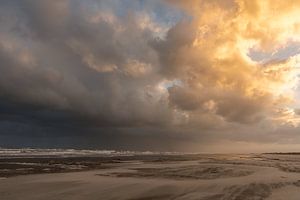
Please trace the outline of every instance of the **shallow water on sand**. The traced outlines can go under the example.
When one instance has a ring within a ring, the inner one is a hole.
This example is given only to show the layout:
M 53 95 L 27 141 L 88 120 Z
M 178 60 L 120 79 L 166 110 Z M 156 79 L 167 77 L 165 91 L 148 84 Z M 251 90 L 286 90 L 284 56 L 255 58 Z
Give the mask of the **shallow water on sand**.
M 70 199 L 74 200 L 125 199 L 142 200 L 159 199 L 192 200 L 196 199 L 205 200 L 260 200 L 299 199 L 300 193 L 300 154 L 282 154 L 204 155 L 200 154 L 180 155 L 136 155 L 95 156 L 51 157 L 6 157 L 0 158 L 0 182 L 0 194 L 1 200 L 34 199 L 53 200 L 62 199 L 66 200 Z

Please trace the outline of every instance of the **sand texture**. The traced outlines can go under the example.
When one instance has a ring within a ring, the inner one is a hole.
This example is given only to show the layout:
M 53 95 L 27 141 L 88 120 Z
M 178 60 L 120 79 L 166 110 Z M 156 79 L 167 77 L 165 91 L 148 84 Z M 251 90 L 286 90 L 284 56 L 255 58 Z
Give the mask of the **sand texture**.
M 59 158 L 55 157 L 27 157 L 0 157 L 0 200 L 116 200 L 120 199 L 129 200 L 160 200 L 164 199 L 183 200 L 300 200 L 300 155 L 296 154 L 251 154 L 247 155 L 140 155 L 120 156 L 70 157 Z

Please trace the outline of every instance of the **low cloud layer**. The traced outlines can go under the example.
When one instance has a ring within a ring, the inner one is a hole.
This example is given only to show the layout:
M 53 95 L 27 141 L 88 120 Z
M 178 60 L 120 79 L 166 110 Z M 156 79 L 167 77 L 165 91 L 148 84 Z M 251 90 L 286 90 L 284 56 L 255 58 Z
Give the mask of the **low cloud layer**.
M 30 131 L 48 138 L 68 135 L 70 131 L 77 136 L 84 137 L 109 135 L 109 141 L 121 141 L 117 138 L 130 138 L 132 145 L 139 149 L 143 144 L 141 137 L 153 138 L 152 146 L 162 146 L 170 140 L 175 144 L 180 143 L 180 149 L 184 149 L 184 141 L 188 144 L 196 138 L 200 146 L 223 141 L 257 142 L 257 134 L 266 142 L 279 143 L 284 140 L 278 133 L 283 129 L 291 139 L 300 124 L 298 91 L 299 61 L 298 49 L 300 30 L 299 4 L 294 1 L 279 1 L 217 0 L 209 1 L 195 0 L 179 1 L 175 0 L 149 1 L 107 1 L 95 0 L 79 1 L 75 0 L 47 1 L 32 0 L 16 1 L 1 1 L 0 12 L 0 116 L 3 135 L 26 135 Z M 14 123 L 19 124 L 21 131 L 13 128 Z

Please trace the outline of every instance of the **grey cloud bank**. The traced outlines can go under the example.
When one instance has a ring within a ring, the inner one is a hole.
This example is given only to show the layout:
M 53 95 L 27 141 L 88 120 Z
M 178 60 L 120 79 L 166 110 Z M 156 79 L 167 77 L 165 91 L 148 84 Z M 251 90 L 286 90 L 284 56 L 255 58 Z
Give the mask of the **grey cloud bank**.
M 239 142 L 252 144 L 267 143 L 272 149 L 275 143 L 285 146 L 291 138 L 296 138 L 299 110 L 285 110 L 290 103 L 290 96 L 283 94 L 278 95 L 272 88 L 290 87 L 291 79 L 285 80 L 294 72 L 291 67 L 297 58 L 289 58 L 283 62 L 267 64 L 263 69 L 261 65 L 244 57 L 240 38 L 255 39 L 256 35 L 244 35 L 243 30 L 238 30 L 240 23 L 237 8 L 244 6 L 238 3 L 217 1 L 193 5 L 192 0 L 183 5 L 175 1 L 103 1 L 99 0 L 77 1 L 45 1 L 25 0 L 23 1 L 1 1 L 0 14 L 0 146 L 75 147 L 123 149 L 209 151 L 210 147 L 216 152 L 222 144 Z M 220 10 L 225 19 L 217 24 L 209 9 L 213 11 Z M 260 48 L 264 50 L 265 44 L 274 42 L 259 37 Z M 232 50 L 225 49 L 229 46 L 237 46 Z M 280 134 L 281 130 L 287 133 L 284 137 Z M 199 17 L 199 9 L 204 13 Z

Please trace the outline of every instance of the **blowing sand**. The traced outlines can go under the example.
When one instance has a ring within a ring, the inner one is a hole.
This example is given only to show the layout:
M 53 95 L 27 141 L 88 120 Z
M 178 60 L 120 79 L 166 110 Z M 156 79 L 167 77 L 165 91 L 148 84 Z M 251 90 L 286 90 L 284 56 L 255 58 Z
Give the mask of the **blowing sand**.
M 166 199 L 181 200 L 293 200 L 299 200 L 300 196 L 300 155 L 266 154 L 252 154 L 250 155 L 208 155 L 180 156 L 131 156 L 116 159 L 107 160 L 102 164 L 100 169 L 89 168 L 89 171 L 81 170 L 68 172 L 24 175 L 3 177 L 0 180 L 0 200 L 99 200 L 115 200 L 119 199 L 134 200 Z M 82 161 L 79 165 L 84 166 L 85 162 Z M 8 160 L 5 160 L 5 165 L 9 164 Z M 94 162 L 101 162 L 101 159 Z M 17 160 L 13 160 L 15 164 Z

